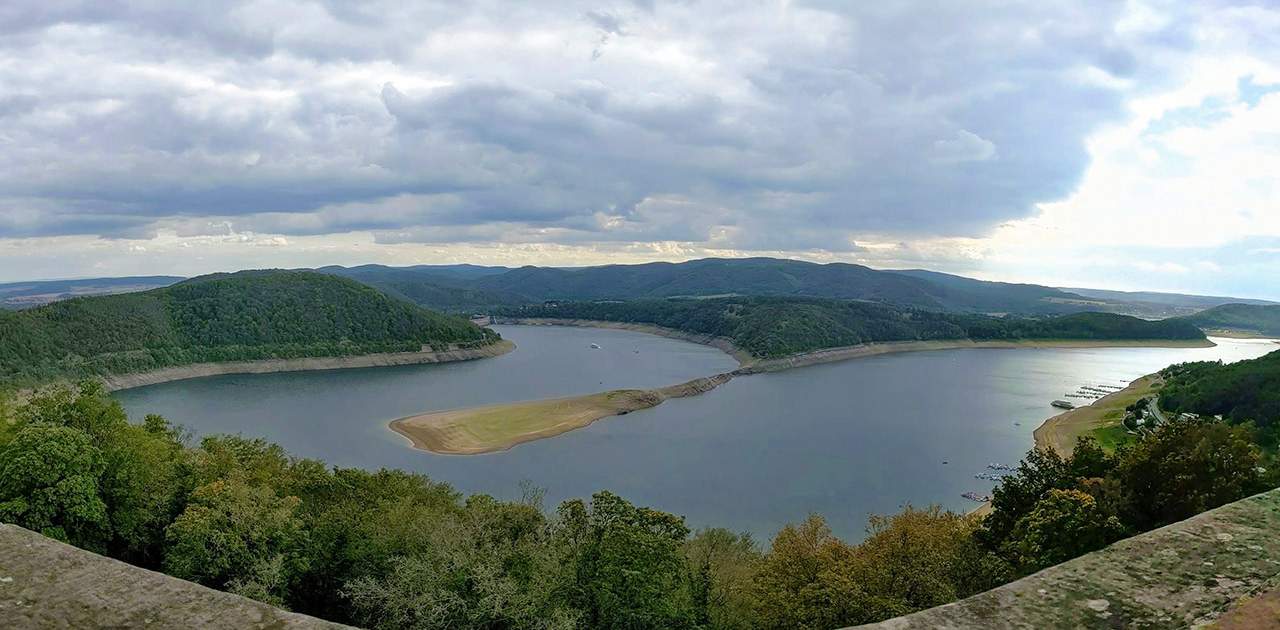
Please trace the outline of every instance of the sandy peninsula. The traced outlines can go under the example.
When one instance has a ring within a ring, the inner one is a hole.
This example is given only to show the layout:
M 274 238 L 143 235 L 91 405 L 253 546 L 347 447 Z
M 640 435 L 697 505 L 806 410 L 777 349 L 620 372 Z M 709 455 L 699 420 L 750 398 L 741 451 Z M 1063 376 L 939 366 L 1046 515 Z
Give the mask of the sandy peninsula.
M 696 379 L 677 385 L 654 389 L 615 390 L 589 395 L 492 405 L 470 408 L 426 413 L 403 418 L 390 422 L 390 428 L 408 439 L 415 448 L 442 454 L 469 455 L 507 450 L 520 443 L 551 437 L 589 425 L 597 420 L 653 407 L 668 399 L 696 395 L 708 391 L 732 379 L 731 372 L 714 376 Z
M 420 414 L 391 421 L 389 428 L 410 440 L 414 448 L 442 454 L 476 454 L 507 450 L 518 444 L 551 437 L 589 425 L 597 420 L 653 407 L 668 399 L 695 395 L 711 390 L 735 377 L 893 353 L 972 348 L 1005 349 L 1034 348 L 1153 347 L 1213 347 L 1210 340 L 1051 340 L 995 341 L 949 340 L 885 342 L 824 349 L 780 358 L 762 359 L 754 357 L 725 338 L 693 334 L 653 325 L 587 320 L 543 319 L 511 319 L 498 320 L 500 324 L 593 327 L 637 331 L 716 347 L 734 357 L 741 366 L 734 371 L 663 388 L 648 390 L 616 390 L 581 396 L 500 404 Z
M 115 391 L 172 381 L 226 374 L 249 374 L 357 368 L 440 363 L 471 360 L 498 356 L 515 350 L 515 344 L 506 339 L 491 344 L 475 348 L 455 348 L 443 351 L 431 351 L 369 354 L 340 357 L 324 357 L 207 363 L 179 366 L 144 372 L 105 376 L 103 380 L 108 391 Z

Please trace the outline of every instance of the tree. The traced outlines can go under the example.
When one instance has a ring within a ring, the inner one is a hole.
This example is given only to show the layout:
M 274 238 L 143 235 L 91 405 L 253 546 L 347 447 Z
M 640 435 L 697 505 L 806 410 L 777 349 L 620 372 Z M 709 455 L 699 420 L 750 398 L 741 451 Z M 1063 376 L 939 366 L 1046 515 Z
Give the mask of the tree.
M 1009 576 L 1008 568 L 996 557 L 980 547 L 973 536 L 980 523 L 979 518 L 943 510 L 935 505 L 921 510 L 910 506 L 894 516 L 871 516 L 868 537 L 856 550 L 856 556 L 863 569 L 863 588 L 894 601 L 894 607 L 904 610 L 917 610 L 939 605 L 986 590 L 1004 582 Z
M 1253 442 L 1249 427 L 1232 425 L 1214 420 L 1183 420 L 1168 423 L 1118 454 L 1119 463 L 1116 474 L 1124 493 L 1123 518 L 1135 529 L 1143 531 L 1181 520 L 1261 491 L 1266 487 L 1259 468 L 1261 453 Z
M 216 481 L 196 489 L 185 509 L 166 529 L 165 571 L 174 576 L 221 588 L 234 582 L 245 592 L 263 591 L 283 601 L 288 582 L 305 567 L 298 551 L 302 545 L 302 524 L 295 514 L 300 501 L 295 497 L 280 497 L 267 486 L 250 486 L 239 479 Z M 284 577 L 270 576 L 271 584 L 261 584 L 260 580 L 273 571 L 275 562 L 282 562 Z M 261 589 L 248 586 L 256 582 L 262 585 Z
M 643 507 L 637 507 L 608 491 L 594 494 L 589 506 L 578 500 L 566 502 L 559 507 L 558 541 L 565 549 L 565 561 L 575 568 L 565 587 L 572 605 L 583 611 L 586 627 L 623 628 L 692 628 L 701 612 L 693 608 L 692 580 L 680 548 L 689 532 L 680 517 Z
M 697 572 L 696 608 L 705 608 L 706 614 L 702 622 L 709 627 L 719 630 L 743 630 L 753 627 L 751 583 L 762 556 L 749 533 L 736 534 L 726 529 L 712 528 L 698 531 L 683 547 L 690 569 Z
M 1100 508 L 1094 497 L 1082 491 L 1053 489 L 1039 501 L 1031 512 L 1019 520 L 1009 542 L 1020 569 L 1025 573 L 1030 573 L 1099 549 L 1123 537 L 1126 531 L 1117 517 Z
M 107 506 L 99 491 L 99 478 L 104 468 L 102 453 L 84 432 L 74 428 L 37 423 L 23 426 L 0 451 L 0 521 L 13 523 L 65 542 L 92 550 L 103 550 L 109 533 Z
M 97 450 L 102 469 L 97 476 L 98 493 L 105 506 L 109 527 L 103 532 L 102 549 L 114 556 L 143 566 L 158 567 L 163 540 L 163 529 L 173 518 L 179 508 L 180 494 L 179 466 L 186 456 L 179 434 L 160 416 L 148 416 L 145 425 L 131 425 L 119 401 L 113 400 L 98 381 L 85 381 L 73 388 L 57 387 L 34 395 L 18 412 L 18 426 L 56 426 L 75 430 L 85 435 Z
M 499 628 L 522 629 L 575 628 L 578 614 L 552 592 L 561 581 L 560 574 L 571 569 L 560 564 L 548 540 L 549 533 L 545 517 L 534 505 L 499 502 L 482 494 L 471 498 L 461 514 L 447 516 L 435 527 L 419 532 L 428 542 L 422 550 L 392 559 L 390 569 L 382 576 L 363 576 L 348 583 L 342 591 L 352 602 L 358 620 L 369 627 L 389 630 L 402 628 L 477 629 Z
M 768 629 L 787 629 L 822 630 L 880 620 L 908 612 L 893 601 L 864 587 L 864 566 L 856 560 L 856 550 L 835 537 L 820 516 L 812 515 L 800 525 L 787 525 L 775 537 L 753 581 L 757 627 Z
M 1064 458 L 1051 449 L 1035 449 L 1029 452 L 1012 475 L 1005 477 L 992 494 L 992 511 L 984 518 L 981 530 L 977 532 L 977 538 L 988 550 L 1001 551 L 1021 518 L 1029 514 L 1050 490 L 1064 490 L 1076 488 L 1083 479 L 1107 477 L 1116 467 L 1116 459 L 1109 456 L 1090 438 L 1079 438 L 1071 456 Z

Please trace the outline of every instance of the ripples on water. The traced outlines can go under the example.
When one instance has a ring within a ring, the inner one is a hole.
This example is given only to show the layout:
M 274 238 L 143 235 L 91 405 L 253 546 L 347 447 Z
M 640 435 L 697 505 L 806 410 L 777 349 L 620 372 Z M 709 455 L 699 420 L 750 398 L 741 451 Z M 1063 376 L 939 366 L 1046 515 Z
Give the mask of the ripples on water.
M 966 491 L 989 492 L 992 484 L 973 478 L 992 462 L 1014 464 L 1032 445 L 1032 430 L 1056 412 L 1047 404 L 1085 384 L 1120 385 L 1173 363 L 1193 360 L 1253 358 L 1280 347 L 1268 340 L 1219 340 L 1216 348 L 969 349 L 889 355 L 740 378 L 702 396 L 668 402 L 656 408 L 606 420 L 556 438 L 523 444 L 507 452 L 475 456 L 441 456 L 409 449 L 403 439 L 386 429 L 387 421 L 418 412 L 634 387 L 657 387 L 732 369 L 736 362 L 715 349 L 634 332 L 575 328 L 498 326 L 520 349 L 503 357 L 465 363 L 320 372 L 220 376 L 164 384 L 117 393 L 133 418 L 158 412 L 200 434 L 237 432 L 278 442 L 298 456 L 321 458 L 337 466 L 405 468 L 450 482 L 463 491 L 517 498 L 522 479 L 546 488 L 548 504 L 607 488 L 633 501 L 686 516 L 691 525 L 746 530 L 765 541 L 782 525 L 821 512 L 839 536 L 860 539 L 868 514 L 894 512 L 907 503 L 968 509 L 975 505 L 959 496 Z

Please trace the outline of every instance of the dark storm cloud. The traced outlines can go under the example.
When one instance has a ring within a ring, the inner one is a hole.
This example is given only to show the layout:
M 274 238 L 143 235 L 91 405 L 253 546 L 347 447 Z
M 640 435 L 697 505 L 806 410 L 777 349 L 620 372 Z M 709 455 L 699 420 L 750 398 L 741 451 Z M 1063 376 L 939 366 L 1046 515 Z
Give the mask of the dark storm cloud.
M 1088 162 L 1084 139 L 1101 125 L 1121 119 L 1128 94 L 1164 80 L 1166 70 L 1141 61 L 1181 45 L 1183 36 L 1164 27 L 1117 35 L 1122 3 L 806 3 L 743 5 L 739 3 L 480 3 L 463 4 L 244 3 L 205 10 L 186 4 L 135 2 L 48 3 L 0 8 L 11 63 L 0 66 L 0 146 L 8 161 L 0 179 L 0 236 L 75 234 L 146 235 L 156 226 L 228 221 L 240 228 L 295 235 L 374 230 L 380 242 L 681 240 L 744 248 L 822 248 L 849 251 L 857 234 L 975 235 L 1071 192 Z

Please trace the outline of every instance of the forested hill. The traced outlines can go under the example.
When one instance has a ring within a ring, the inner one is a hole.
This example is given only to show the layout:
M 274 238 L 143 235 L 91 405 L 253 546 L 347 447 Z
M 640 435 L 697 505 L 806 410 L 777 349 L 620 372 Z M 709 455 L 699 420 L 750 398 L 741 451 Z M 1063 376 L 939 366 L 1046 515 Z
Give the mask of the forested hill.
M 871 342 L 960 339 L 993 340 L 1059 339 L 1068 340 L 1204 340 L 1204 334 L 1192 324 L 1176 320 L 1152 321 L 1108 313 L 1083 313 L 1047 318 L 997 317 L 948 313 L 865 302 L 805 298 L 735 297 L 727 298 L 648 300 L 624 302 L 576 302 L 503 309 L 498 312 L 515 317 L 599 320 L 658 325 L 687 332 L 725 337 L 757 357 L 770 358 L 826 348 L 857 345 Z
M 1185 318 L 1188 321 L 1204 329 L 1215 330 L 1227 330 L 1271 336 L 1280 336 L 1280 305 L 1264 305 L 1233 303 L 1215 307 Z
M 1252 422 L 1265 433 L 1266 441 L 1274 445 L 1280 431 L 1280 350 L 1259 358 L 1226 364 L 1219 362 L 1198 362 L 1172 366 L 1163 371 L 1167 381 L 1160 393 L 1160 406 L 1171 411 L 1187 412 L 1210 416 L 1220 415 L 1235 423 Z
M 138 372 L 193 363 L 262 359 L 357 355 L 381 352 L 417 351 L 426 346 L 442 350 L 452 345 L 473 346 L 496 342 L 497 334 L 458 318 L 434 313 L 351 280 L 312 272 L 282 271 L 251 271 L 200 277 L 164 288 L 139 293 L 78 298 L 19 312 L 0 312 L 0 388 L 29 386 L 55 379 Z
M 699 297 L 733 295 L 795 296 L 866 300 L 936 310 L 964 312 L 1065 313 L 1086 310 L 1084 298 L 1049 287 L 989 282 L 930 272 L 892 272 L 846 263 L 819 264 L 794 260 L 766 258 L 726 259 L 711 258 L 678 263 L 655 263 L 574 268 L 524 267 L 513 269 L 490 267 L 435 267 L 427 266 L 396 268 L 374 265 L 349 268 L 325 267 L 321 271 L 356 279 L 429 307 L 454 310 L 481 309 L 558 300 L 629 300 L 689 296 Z

